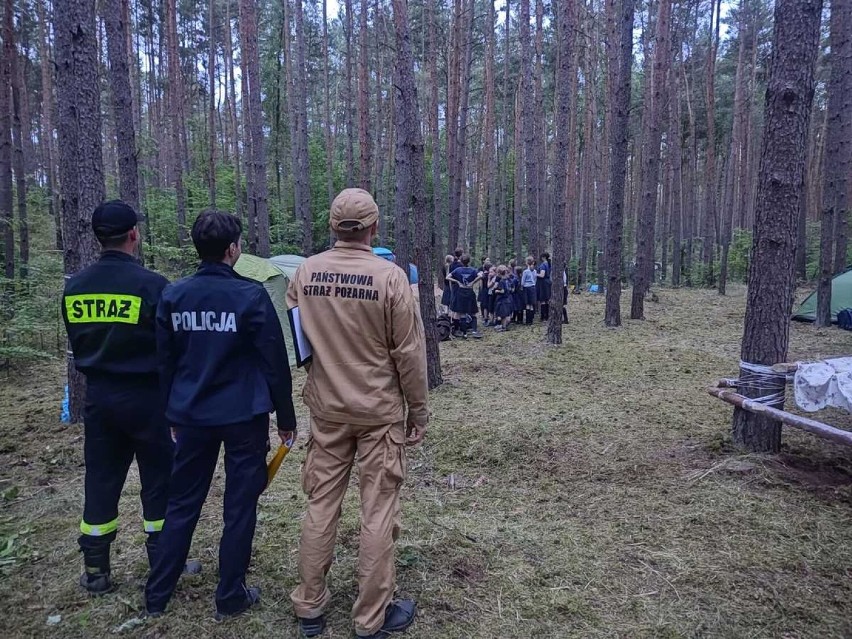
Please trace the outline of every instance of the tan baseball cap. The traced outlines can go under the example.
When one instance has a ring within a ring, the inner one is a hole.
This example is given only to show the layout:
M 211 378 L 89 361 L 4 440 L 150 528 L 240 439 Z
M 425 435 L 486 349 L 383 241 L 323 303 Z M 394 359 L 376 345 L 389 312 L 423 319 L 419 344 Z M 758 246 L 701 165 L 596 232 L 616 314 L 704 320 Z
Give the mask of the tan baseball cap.
M 331 204 L 330 215 L 330 226 L 334 231 L 355 232 L 368 228 L 378 220 L 379 216 L 378 206 L 369 192 L 359 188 L 348 188 L 340 192 Z

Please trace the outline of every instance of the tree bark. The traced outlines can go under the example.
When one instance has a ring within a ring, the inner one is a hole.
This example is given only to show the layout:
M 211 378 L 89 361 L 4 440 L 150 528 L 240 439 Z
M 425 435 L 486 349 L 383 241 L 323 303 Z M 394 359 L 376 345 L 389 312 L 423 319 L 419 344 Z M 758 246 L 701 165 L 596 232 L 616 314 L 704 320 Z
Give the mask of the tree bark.
M 176 8 L 176 0 L 165 0 L 166 22 L 166 32 L 168 67 L 168 107 L 172 150 L 171 167 L 176 195 L 177 237 L 179 246 L 183 246 L 187 240 L 186 205 L 186 192 L 183 182 L 183 172 L 186 159 L 186 150 L 183 144 L 184 114 L 183 80 L 180 66 Z
M 353 0 L 345 0 L 345 20 L 344 24 L 346 57 L 345 62 L 346 85 L 345 118 L 347 180 L 347 188 L 354 185 L 354 142 L 353 99 L 354 95 L 353 86 L 353 74 L 352 67 L 353 55 L 352 51 L 354 23 L 353 14 Z
M 672 185 L 672 207 L 671 211 L 672 241 L 672 286 L 677 287 L 681 286 L 682 256 L 683 218 L 683 193 L 682 170 L 683 165 L 682 140 L 682 116 L 681 111 L 679 73 L 675 71 L 672 75 L 672 93 L 669 102 L 669 114 L 670 118 L 669 135 L 672 157 L 670 165 Z
M 41 148 L 44 154 L 45 175 L 47 191 L 49 213 L 55 224 L 55 249 L 63 251 L 59 199 L 56 177 L 56 168 L 54 150 L 54 106 L 53 73 L 54 65 L 51 55 L 48 31 L 49 27 L 44 0 L 37 0 L 37 8 L 39 23 L 39 56 L 41 71 L 41 103 L 42 131 Z
M 334 144 L 332 134 L 332 127 L 330 111 L 330 94 L 329 79 L 330 73 L 328 25 L 328 0 L 322 0 L 322 17 L 323 21 L 322 32 L 324 76 L 323 82 L 324 98 L 324 126 L 326 158 L 326 173 L 327 193 L 329 208 L 335 196 L 334 179 Z M 329 241 L 330 246 L 333 245 L 333 235 L 330 234 Z
M 705 205 L 704 228 L 703 259 L 705 270 L 705 286 L 713 286 L 715 277 L 713 270 L 714 258 L 716 213 L 716 197 L 717 193 L 716 184 L 715 123 L 715 77 L 716 59 L 719 45 L 720 27 L 721 0 L 711 0 L 711 32 L 705 80 L 706 86 L 707 140 L 705 167 Z
M 361 0 L 359 20 L 359 102 L 358 110 L 359 116 L 359 160 L 360 187 L 368 192 L 372 190 L 371 175 L 372 153 L 371 149 L 369 95 L 369 68 L 368 45 L 369 41 L 368 24 L 368 0 Z
M 208 79 L 208 194 L 209 207 L 216 209 L 216 204 L 216 119 L 216 76 L 215 72 L 216 58 L 215 17 L 215 0 L 209 0 L 208 9 L 208 59 L 207 63 Z
M 845 267 L 846 246 L 838 246 L 844 241 L 843 230 L 848 212 L 848 192 L 850 172 L 852 168 L 852 84 L 852 3 L 832 0 L 830 23 L 830 75 L 827 90 L 828 94 L 824 175 L 823 206 L 821 229 L 820 260 L 820 273 L 817 292 L 817 314 L 816 321 L 818 326 L 831 326 L 831 284 L 833 275 Z
M 8 0 L 4 4 L 2 60 L 0 58 L 0 223 L 2 223 L 4 240 L 4 275 L 10 281 L 14 279 L 15 273 L 14 205 L 12 163 L 11 83 L 11 61 L 15 53 L 12 31 L 13 27 L 13 7 Z
M 411 208 L 414 218 L 415 237 L 414 256 L 419 272 L 419 285 L 420 311 L 423 319 L 426 338 L 427 368 L 429 388 L 434 388 L 443 383 L 436 325 L 436 315 L 434 289 L 434 274 L 431 256 L 428 225 L 416 221 L 428 219 L 425 180 L 424 148 L 419 120 L 417 90 L 414 74 L 414 64 L 408 27 L 407 0 L 392 0 L 397 54 L 397 80 L 398 84 L 396 100 L 397 108 L 397 153 L 404 157 L 397 159 L 397 170 L 408 170 L 407 186 L 408 190 L 402 203 L 406 212 Z M 402 263 L 407 273 L 408 263 L 406 258 Z M 398 256 L 407 258 L 407 253 Z
M 99 251 L 91 226 L 91 213 L 105 198 L 101 136 L 100 87 L 98 75 L 98 55 L 95 20 L 96 13 L 94 0 L 55 0 L 54 11 L 56 42 L 56 81 L 58 112 L 58 142 L 64 248 L 63 258 L 65 275 L 73 275 L 94 261 Z M 69 405 L 72 423 L 81 422 L 85 393 L 85 379 L 74 367 L 73 360 L 69 353 L 68 365 Z
M 241 168 L 240 134 L 239 119 L 236 104 L 236 93 L 233 54 L 234 49 L 233 44 L 232 25 L 230 11 L 231 4 L 229 0 L 226 2 L 227 10 L 225 25 L 225 37 L 223 41 L 225 64 L 225 72 L 228 77 L 229 115 L 232 136 L 235 179 L 235 191 L 236 213 L 239 218 L 244 220 L 244 205 Z
M 554 166 L 555 207 L 553 245 L 553 257 L 554 267 L 552 273 L 554 282 L 549 306 L 553 309 L 548 322 L 546 339 L 549 344 L 562 344 L 562 315 L 561 311 L 564 301 L 562 277 L 567 265 L 566 234 L 569 205 L 567 198 L 567 175 L 570 140 L 571 74 L 576 72 L 574 64 L 576 0 L 564 0 L 555 7 L 557 14 L 557 40 L 558 44 L 557 63 L 556 156 Z
M 298 152 L 298 165 L 294 167 L 298 213 L 298 218 L 301 222 L 301 242 L 303 255 L 307 256 L 313 254 L 313 219 L 311 210 L 310 171 L 307 120 L 307 88 L 304 22 L 302 0 L 296 0 L 294 19 L 296 42 L 296 52 L 294 80 L 294 108 L 298 117 L 298 124 L 296 136 Z
M 658 0 L 658 10 L 655 29 L 655 42 L 653 56 L 653 85 L 652 93 L 646 95 L 645 105 L 648 110 L 647 126 L 642 158 L 643 162 L 641 204 L 641 213 L 637 230 L 637 243 L 636 264 L 632 294 L 631 319 L 644 319 L 644 298 L 650 287 L 654 272 L 654 255 L 655 227 L 660 176 L 660 151 L 668 66 L 670 56 L 669 31 L 671 0 Z
M 14 7 L 13 0 L 6 0 L 6 24 L 4 30 L 4 46 L 8 43 L 9 49 L 9 76 L 12 100 L 12 123 L 13 163 L 17 204 L 18 221 L 19 254 L 18 264 L 20 276 L 25 278 L 28 273 L 29 251 L 29 235 L 27 221 L 27 186 L 24 153 L 22 114 L 22 85 L 20 73 L 18 51 L 15 42 L 15 34 L 13 21 Z
M 749 269 L 748 296 L 741 358 L 744 363 L 769 366 L 786 360 L 795 280 L 794 265 L 796 222 L 803 181 L 806 141 L 814 89 L 814 69 L 820 34 L 821 0 L 777 0 L 775 7 L 775 21 L 766 95 L 765 126 L 761 156 L 751 264 Z M 733 440 L 736 445 L 757 452 L 776 452 L 780 449 L 781 424 L 770 418 L 736 409 L 733 420 Z M 743 384 L 739 393 L 750 398 L 767 396 L 767 390 Z M 741 368 L 740 378 L 747 378 L 748 372 Z M 784 383 L 782 379 L 780 389 L 783 394 Z
M 494 0 L 487 0 L 486 22 L 483 29 L 485 37 L 485 105 L 484 124 L 482 133 L 483 143 L 483 150 L 481 168 L 482 176 L 479 183 L 480 196 L 479 205 L 480 209 L 486 211 L 486 218 L 487 229 L 485 247 L 489 255 L 496 258 L 497 250 L 498 217 L 494 199 L 496 190 L 495 173 L 496 168 L 495 147 L 495 99 L 494 95 L 495 87 L 494 69 L 495 59 L 495 32 L 496 14 L 494 6 Z
M 847 0 L 833 0 L 832 5 L 832 19 L 836 7 L 838 15 L 837 38 L 832 37 L 832 49 L 836 49 L 836 59 L 840 68 L 837 73 L 843 78 L 839 81 L 842 85 L 841 92 L 843 102 L 840 108 L 841 122 L 838 128 L 843 139 L 840 161 L 837 197 L 835 208 L 835 246 L 834 273 L 844 272 L 849 264 L 847 257 L 848 251 L 849 201 L 850 203 L 849 185 L 852 180 L 852 4 Z
M 110 82 L 113 112 L 116 128 L 119 177 L 119 193 L 122 200 L 138 212 L 139 206 L 138 171 L 131 88 L 128 55 L 126 47 L 128 27 L 124 20 L 121 4 L 121 0 L 103 0 L 102 9 L 106 29 L 110 76 Z
M 618 32 L 619 36 L 618 70 L 613 87 L 615 93 L 609 97 L 613 104 L 613 113 L 610 145 L 611 149 L 611 171 L 606 259 L 607 263 L 607 283 L 605 317 L 605 325 L 613 327 L 622 325 L 620 315 L 622 242 L 624 207 L 624 193 L 627 171 L 627 160 L 629 133 L 629 114 L 631 91 L 631 79 L 634 9 L 634 0 L 621 0 Z
M 239 18 L 242 70 L 247 82 L 248 103 L 244 105 L 250 115 L 247 137 L 251 138 L 251 154 L 250 159 L 252 166 L 250 177 L 254 186 L 249 190 L 256 216 L 257 228 L 257 254 L 262 257 L 269 257 L 270 251 L 268 199 L 268 190 L 266 169 L 267 159 L 263 128 L 263 113 L 261 103 L 261 78 L 259 57 L 257 43 L 257 33 L 258 25 L 255 2 L 251 0 L 240 0 L 240 14 Z

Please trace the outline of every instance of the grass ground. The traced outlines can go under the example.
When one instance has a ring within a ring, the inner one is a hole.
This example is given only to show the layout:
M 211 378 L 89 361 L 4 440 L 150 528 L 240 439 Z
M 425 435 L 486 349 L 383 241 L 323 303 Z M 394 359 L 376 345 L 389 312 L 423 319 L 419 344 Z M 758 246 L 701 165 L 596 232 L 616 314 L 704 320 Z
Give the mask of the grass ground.
M 852 462 L 849 451 L 791 429 L 785 430 L 783 454 L 773 457 L 742 455 L 729 446 L 730 407 L 703 392 L 715 378 L 736 375 L 745 293 L 740 287 L 723 299 L 711 291 L 663 290 L 647 310 L 648 320 L 613 330 L 602 327 L 603 299 L 586 295 L 571 298 L 571 321 L 560 349 L 544 345 L 542 326 L 489 335 L 481 341 L 442 343 L 445 384 L 432 394 L 433 421 L 426 446 L 410 454 L 410 476 L 404 491 L 404 530 L 397 553 L 399 590 L 418 599 L 422 610 L 411 638 L 588 637 L 847 637 L 852 635 Z M 1 374 L 3 431 L 0 435 L 0 637 L 101 637 L 112 633 L 138 637 L 297 637 L 287 593 L 294 587 L 297 539 L 304 502 L 297 479 L 304 449 L 295 450 L 261 503 L 250 581 L 264 588 L 264 605 L 243 618 L 220 625 L 212 622 L 216 548 L 221 525 L 221 466 L 196 535 L 192 554 L 205 562 L 205 575 L 182 582 L 166 618 L 119 631 L 121 625 L 139 614 L 146 564 L 139 525 L 138 480 L 133 473 L 121 504 L 123 527 L 115 547 L 114 571 L 121 588 L 114 595 L 91 601 L 75 586 L 81 565 L 75 542 L 82 498 L 82 429 L 57 423 L 63 364 L 57 362 Z M 330 582 L 334 594 L 328 639 L 352 636 L 347 614 L 354 597 L 354 569 L 358 538 L 356 494 L 347 498 Z M 852 347 L 848 333 L 794 324 L 790 360 L 848 353 Z M 833 422 L 852 428 L 850 418 L 834 414 Z

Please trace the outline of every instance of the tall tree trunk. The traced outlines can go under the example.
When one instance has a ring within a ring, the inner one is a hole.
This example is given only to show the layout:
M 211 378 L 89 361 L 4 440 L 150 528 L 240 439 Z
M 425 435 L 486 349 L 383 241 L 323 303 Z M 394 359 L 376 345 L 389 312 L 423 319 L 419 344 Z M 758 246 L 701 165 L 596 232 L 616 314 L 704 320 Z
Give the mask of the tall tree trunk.
M 683 266 L 682 257 L 683 215 L 683 192 L 682 171 L 683 165 L 682 124 L 679 75 L 676 70 L 672 75 L 672 91 L 669 103 L 669 114 L 670 120 L 669 135 L 672 157 L 670 164 L 672 175 L 672 207 L 671 211 L 672 243 L 672 286 L 677 287 L 681 286 L 681 274 Z
M 522 80 L 518 80 L 518 89 L 515 95 L 514 124 L 514 174 L 513 197 L 513 211 L 514 215 L 513 224 L 514 258 L 518 260 L 523 259 L 523 239 L 522 235 L 523 223 L 523 187 L 524 173 L 523 169 L 524 163 L 523 133 L 521 100 Z
M 637 243 L 636 266 L 632 294 L 631 319 L 644 319 L 644 298 L 650 287 L 654 272 L 654 254 L 655 227 L 660 176 L 660 152 L 663 118 L 666 95 L 666 81 L 670 56 L 669 31 L 671 0 L 658 0 L 658 10 L 655 29 L 655 41 L 653 57 L 653 84 L 652 93 L 647 93 L 645 102 L 648 113 L 646 125 L 645 143 L 642 156 L 643 162 L 641 204 L 641 213 L 637 230 Z
M 408 171 L 406 199 L 401 202 L 406 211 L 411 207 L 415 221 L 428 219 L 425 183 L 425 166 L 423 140 L 420 131 L 417 91 L 414 74 L 414 64 L 408 27 L 407 0 L 392 0 L 396 41 L 397 63 L 396 75 L 398 87 L 395 103 L 397 107 L 397 139 L 404 142 L 398 142 L 397 153 L 404 157 L 397 159 L 397 171 Z M 420 313 L 423 319 L 426 338 L 427 370 L 429 387 L 434 388 L 443 383 L 436 325 L 434 282 L 428 225 L 415 223 L 415 240 L 414 253 L 419 272 Z M 408 259 L 401 262 L 407 272 Z M 407 259 L 407 251 L 402 256 Z
M 620 299 L 621 293 L 621 279 L 622 243 L 624 208 L 624 191 L 627 173 L 627 159 L 629 135 L 629 114 L 631 91 L 631 79 L 634 9 L 634 0 L 620 0 L 618 69 L 613 88 L 616 94 L 608 96 L 613 105 L 613 113 L 610 145 L 611 151 L 611 171 L 606 259 L 607 263 L 607 284 L 605 318 L 605 325 L 612 327 L 621 325 Z
M 119 192 L 121 199 L 135 210 L 139 212 L 138 170 L 132 99 L 128 55 L 126 47 L 128 28 L 123 15 L 121 0 L 104 0 L 101 7 L 106 28 L 107 43 L 109 60 L 110 82 L 113 112 L 116 128 L 116 144 L 118 156 L 119 182 Z
M 501 260 L 505 258 L 508 252 L 507 246 L 508 232 L 508 196 L 510 175 L 508 166 L 509 150 L 511 146 L 509 134 L 510 125 L 513 121 L 511 109 L 515 103 L 509 99 L 513 93 L 509 75 L 510 64 L 511 30 L 511 0 L 505 0 L 504 31 L 504 53 L 502 86 L 503 90 L 502 111 L 503 137 L 502 165 L 500 169 L 501 177 L 501 198 L 500 213 L 498 217 L 498 224 L 500 228 L 498 235 L 497 255 L 492 258 L 496 260 Z M 519 240 L 515 246 L 516 250 L 515 257 L 521 259 Z
M 543 82 L 542 78 L 543 72 L 543 0 L 535 0 L 536 21 L 535 44 L 533 55 L 532 89 L 528 100 L 531 118 L 528 122 L 527 138 L 525 142 L 527 157 L 527 170 L 528 218 L 530 226 L 529 240 L 530 252 L 534 255 L 540 255 L 544 239 L 541 232 L 544 221 L 543 175 L 541 170 L 542 154 L 542 147 L 545 137 Z M 572 37 L 572 33 L 564 37 Z
M 433 219 L 432 234 L 437 253 L 434 257 L 438 257 L 445 253 L 443 240 L 444 220 L 442 205 L 444 200 L 442 190 L 440 163 L 441 159 L 439 120 L 439 103 L 437 61 L 439 55 L 437 42 L 436 9 L 436 0 L 427 0 L 427 26 L 429 46 L 429 53 L 427 65 L 430 93 L 428 112 L 431 154 Z
M 208 174 L 208 200 L 211 208 L 216 208 L 216 129 L 215 125 L 216 119 L 216 76 L 215 72 L 216 62 L 215 15 L 215 0 L 209 0 L 208 9 L 208 90 Z
M 817 296 L 817 326 L 827 326 L 831 325 L 831 280 L 836 271 L 845 267 L 845 246 L 835 247 L 845 240 L 841 234 L 848 214 L 848 189 L 852 167 L 852 32 L 852 3 L 832 0 L 830 24 L 830 75 L 827 89 L 828 93 L 825 161 L 824 172 L 823 209 L 821 226 L 820 269 Z M 833 248 L 832 239 L 837 243 Z
M 354 141 L 353 100 L 354 96 L 353 83 L 353 32 L 354 28 L 353 9 L 353 0 L 345 0 L 345 20 L 344 24 L 346 57 L 345 62 L 346 84 L 345 119 L 347 182 L 347 187 L 354 186 Z
M 323 23 L 322 32 L 324 76 L 323 82 L 324 100 L 324 126 L 326 158 L 326 177 L 328 204 L 329 208 L 335 196 L 334 177 L 334 145 L 332 133 L 332 126 L 330 112 L 330 90 L 329 86 L 330 64 L 329 59 L 330 55 L 328 31 L 328 0 L 322 0 Z M 329 246 L 333 245 L 333 236 L 329 236 Z
M 0 222 L 2 222 L 4 241 L 4 273 L 6 278 L 11 281 L 15 275 L 14 205 L 12 164 L 11 107 L 11 61 L 15 54 L 13 35 L 13 7 L 10 1 L 6 0 L 4 7 L 2 59 L 0 59 Z
M 482 135 L 483 141 L 483 149 L 481 161 L 481 178 L 479 184 L 480 199 L 479 208 L 486 211 L 486 218 L 487 229 L 485 251 L 496 260 L 497 252 L 498 215 L 494 200 L 495 194 L 495 173 L 496 169 L 495 146 L 495 84 L 494 71 L 496 14 L 493 0 L 487 0 L 486 22 L 483 28 L 485 39 L 485 111 Z
M 44 154 L 44 161 L 49 213 L 55 224 L 55 249 L 63 251 L 59 198 L 56 177 L 56 168 L 54 152 L 54 106 L 53 73 L 54 65 L 51 54 L 49 40 L 49 26 L 45 8 L 45 0 L 37 0 L 37 9 L 39 21 L 39 56 L 41 71 L 41 89 L 42 105 L 41 109 L 42 125 L 41 148 Z
M 244 200 L 242 184 L 241 166 L 240 135 L 239 119 L 237 111 L 235 80 L 233 53 L 234 49 L 233 44 L 232 26 L 230 10 L 232 1 L 226 0 L 227 14 L 225 23 L 224 54 L 228 88 L 230 125 L 232 135 L 234 163 L 236 214 L 240 219 L 244 219 L 243 204 Z
M 462 16 L 460 60 L 461 64 L 459 86 L 459 109 L 458 132 L 456 138 L 456 151 L 455 155 L 456 167 L 454 187 L 456 209 L 454 213 L 455 227 L 451 230 L 454 234 L 459 245 L 464 237 L 461 233 L 462 227 L 462 208 L 465 201 L 466 166 L 471 75 L 472 56 L 473 16 L 475 0 L 469 0 L 468 6 L 464 8 Z M 471 246 L 464 246 L 465 250 L 471 251 Z
M 295 9 L 294 20 L 296 43 L 296 53 L 294 78 L 294 102 L 293 106 L 298 118 L 296 140 L 298 151 L 298 165 L 294 168 L 297 198 L 298 218 L 301 222 L 301 242 L 303 255 L 311 255 L 313 251 L 313 220 L 311 211 L 310 172 L 307 121 L 307 89 L 304 23 L 302 0 L 297 0 L 294 4 Z
M 372 191 L 371 176 L 372 165 L 371 149 L 369 95 L 369 61 L 368 0 L 361 0 L 360 4 L 359 27 L 359 104 L 358 108 L 359 118 L 359 172 L 360 176 L 359 183 L 360 187 L 367 191 Z
M 737 37 L 738 41 L 738 54 L 736 72 L 732 124 L 724 203 L 721 221 L 721 238 L 722 250 L 718 288 L 719 295 L 725 295 L 728 269 L 729 249 L 732 238 L 732 229 L 734 221 L 739 218 L 736 209 L 739 203 L 736 194 L 736 179 L 740 172 L 740 166 L 742 162 L 742 150 L 744 98 L 746 40 L 749 35 L 746 30 L 745 10 L 745 1 L 741 0 L 739 6 L 739 20 Z
M 705 205 L 703 259 L 705 270 L 705 286 L 713 286 L 715 277 L 714 272 L 714 257 L 716 213 L 716 198 L 717 194 L 716 183 L 715 124 L 715 70 L 720 34 L 720 24 L 721 0 L 711 0 L 711 31 L 705 79 L 706 87 L 707 141 L 705 165 Z
M 91 226 L 91 213 L 105 199 L 105 192 L 101 146 L 100 85 L 98 75 L 98 56 L 95 21 L 96 12 L 94 0 L 54 0 L 54 28 L 56 36 L 56 81 L 58 112 L 58 138 L 60 190 L 64 245 L 63 262 L 66 275 L 73 275 L 94 261 L 99 251 Z M 69 353 L 68 364 L 69 407 L 72 423 L 81 422 L 85 393 L 85 378 L 74 369 L 73 359 Z
M 266 168 L 267 162 L 261 102 L 261 78 L 257 39 L 258 22 L 255 3 L 251 0 L 240 0 L 240 13 L 239 17 L 242 71 L 247 81 L 248 103 L 243 105 L 250 115 L 247 137 L 251 140 L 251 157 L 252 170 L 249 177 L 253 182 L 253 187 L 249 191 L 256 214 L 257 226 L 257 254 L 263 257 L 268 257 L 270 253 L 268 198 L 268 192 Z
M 6 22 L 4 30 L 4 47 L 8 42 L 10 57 L 8 63 L 12 102 L 13 165 L 15 178 L 15 188 L 17 203 L 18 220 L 19 254 L 18 266 L 21 277 L 26 277 L 28 273 L 29 251 L 29 235 L 27 221 L 27 188 L 24 152 L 22 113 L 22 93 L 23 87 L 20 74 L 20 62 L 16 45 L 13 21 L 14 7 L 13 0 L 6 0 Z
M 186 207 L 186 193 L 183 182 L 183 174 L 186 157 L 183 143 L 184 113 L 183 80 L 180 66 L 176 8 L 176 0 L 165 0 L 168 71 L 168 106 L 172 151 L 171 168 L 176 196 L 176 209 L 178 232 L 178 245 L 183 246 L 187 240 Z
M 821 0 L 776 0 L 775 21 L 766 95 L 765 128 L 761 158 L 744 334 L 740 360 L 748 365 L 769 366 L 786 360 L 795 281 L 793 260 L 795 251 L 796 221 L 802 190 L 806 141 L 814 91 L 814 69 L 820 34 Z M 735 444 L 755 452 L 778 452 L 781 439 L 781 424 L 763 415 L 735 409 L 733 421 L 733 439 Z M 742 380 L 754 379 L 755 375 L 741 365 L 739 393 L 751 398 L 768 396 L 765 381 L 749 385 Z M 778 384 L 781 397 L 785 394 L 783 377 Z
M 832 49 L 836 49 L 836 59 L 841 69 L 837 72 L 842 76 L 840 92 L 844 103 L 840 106 L 841 122 L 838 128 L 843 140 L 840 161 L 837 196 L 835 207 L 835 244 L 834 273 L 841 273 L 847 268 L 849 215 L 850 189 L 849 185 L 852 181 L 852 4 L 847 0 L 833 0 L 832 5 L 832 19 L 836 7 L 840 24 L 836 27 L 837 37 L 832 37 Z
M 553 249 L 554 268 L 552 272 L 555 284 L 552 288 L 550 304 L 553 311 L 549 317 L 546 339 L 549 344 L 562 344 L 562 319 L 561 310 L 564 302 L 562 280 L 567 264 L 566 238 L 567 220 L 569 213 L 569 204 L 567 200 L 567 175 L 570 140 L 571 75 L 576 73 L 574 51 L 575 45 L 575 32 L 576 0 L 563 0 L 556 8 L 558 52 L 557 50 L 556 156 L 554 166 L 555 207 Z
M 522 225 L 522 229 L 526 232 L 526 241 L 529 252 L 535 250 L 532 240 L 533 220 L 533 212 L 537 206 L 537 196 L 538 192 L 536 167 L 537 153 L 534 121 L 535 93 L 535 79 L 533 75 L 533 54 L 530 47 L 530 0 L 520 0 L 519 23 L 520 52 L 521 58 L 520 63 L 521 136 L 524 146 L 524 178 L 523 188 L 525 202 Z

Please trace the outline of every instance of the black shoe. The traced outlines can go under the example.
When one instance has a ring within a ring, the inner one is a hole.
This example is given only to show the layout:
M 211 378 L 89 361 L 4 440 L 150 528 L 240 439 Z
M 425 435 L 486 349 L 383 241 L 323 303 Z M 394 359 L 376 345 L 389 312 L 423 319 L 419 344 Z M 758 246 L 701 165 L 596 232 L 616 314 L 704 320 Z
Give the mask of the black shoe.
M 260 603 L 260 588 L 254 587 L 249 588 L 245 588 L 246 597 L 241 603 L 239 607 L 233 611 L 227 612 L 222 612 L 217 609 L 215 619 L 217 622 L 221 622 L 225 620 L 239 615 L 250 609 L 251 607 Z
M 83 587 L 90 595 L 95 597 L 107 594 L 113 591 L 115 587 L 111 580 L 108 572 L 93 573 L 85 572 L 81 576 L 79 582 L 81 587 Z
M 360 637 L 360 639 L 384 639 L 389 633 L 402 632 L 409 628 L 413 624 L 416 614 L 416 603 L 412 600 L 396 600 L 389 605 L 386 610 L 385 622 L 379 631 L 370 635 Z
M 323 614 L 315 618 L 298 618 L 300 629 L 304 637 L 309 638 L 320 636 L 324 631 L 326 627 L 326 623 Z

